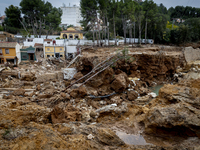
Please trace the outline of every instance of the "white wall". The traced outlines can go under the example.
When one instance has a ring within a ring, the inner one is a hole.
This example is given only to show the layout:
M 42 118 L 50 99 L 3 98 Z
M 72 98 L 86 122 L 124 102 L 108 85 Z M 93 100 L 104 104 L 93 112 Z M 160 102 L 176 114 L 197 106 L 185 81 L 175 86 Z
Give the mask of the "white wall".
M 23 47 L 17 43 L 17 44 L 15 48 L 16 52 L 16 56 L 18 59 L 18 64 L 21 62 L 21 58 L 20 49 Z
M 81 21 L 79 20 L 82 20 L 80 8 L 79 6 L 69 6 L 65 7 L 61 7 L 61 8 L 63 12 L 62 16 L 61 17 L 61 24 L 65 24 L 69 25 L 71 24 L 75 26 L 81 26 L 79 22 Z
M 28 42 L 28 39 L 25 40 L 27 41 L 23 42 L 24 46 L 29 47 L 30 46 L 34 47 L 35 43 L 43 44 L 44 40 L 43 38 L 34 38 L 32 42 Z
M 73 53 L 77 52 L 76 47 L 77 46 L 66 46 L 66 53 Z

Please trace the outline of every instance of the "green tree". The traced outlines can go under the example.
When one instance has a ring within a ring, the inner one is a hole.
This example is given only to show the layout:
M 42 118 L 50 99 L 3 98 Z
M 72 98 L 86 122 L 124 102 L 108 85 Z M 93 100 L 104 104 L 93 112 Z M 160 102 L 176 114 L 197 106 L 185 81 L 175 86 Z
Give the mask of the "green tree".
M 47 30 L 47 36 L 50 30 L 51 31 L 53 27 L 53 29 L 57 29 L 59 24 L 60 24 L 60 18 L 62 14 L 60 9 L 55 9 L 57 8 L 52 7 L 51 3 L 40 0 L 22 0 L 20 3 L 22 13 L 24 14 L 24 19 L 25 17 L 26 24 L 30 24 L 32 28 L 33 34 L 37 37 L 41 37 L 41 35 L 45 27 Z M 58 17 L 57 19 L 53 19 L 52 17 Z
M 16 6 L 10 5 L 9 7 L 5 9 L 6 18 L 3 24 L 5 26 L 6 30 L 7 31 L 13 33 L 17 33 L 17 30 L 18 32 L 21 27 L 22 27 L 20 21 L 19 21 L 21 18 L 21 13 L 20 9 Z
M 83 27 L 85 31 L 87 31 L 92 30 L 93 32 L 93 43 L 95 40 L 94 34 L 95 30 L 95 21 L 97 21 L 97 15 L 98 5 L 97 7 L 98 1 L 96 0 L 80 0 L 80 5 L 81 13 L 83 20 L 81 20 L 81 24 Z
M 144 14 L 144 18 L 143 25 L 145 25 L 145 42 L 146 44 L 147 34 L 147 29 L 148 23 L 151 27 L 155 26 L 155 22 L 157 18 L 156 17 L 158 11 L 157 6 L 153 1 L 154 0 L 145 0 L 143 4 L 142 3 Z
M 139 30 L 138 28 L 139 34 L 139 43 L 141 46 L 141 30 L 142 32 L 141 25 L 142 21 L 144 17 L 144 13 L 143 9 L 141 5 L 137 5 L 135 11 L 135 17 L 138 24 Z
M 49 14 L 46 16 L 46 25 L 47 33 L 46 38 L 47 38 L 49 34 L 52 30 L 57 31 L 61 31 L 61 27 L 60 29 L 59 25 L 61 22 L 62 10 L 59 8 L 53 7 Z

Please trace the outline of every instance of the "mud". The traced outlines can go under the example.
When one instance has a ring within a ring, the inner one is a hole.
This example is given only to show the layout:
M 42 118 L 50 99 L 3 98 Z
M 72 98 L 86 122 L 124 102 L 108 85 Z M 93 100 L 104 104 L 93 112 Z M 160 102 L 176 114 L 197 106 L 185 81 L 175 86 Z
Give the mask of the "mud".
M 98 49 L 87 49 L 83 50 L 82 55 L 71 67 L 76 67 L 77 72 L 71 80 L 64 80 L 63 73 L 61 68 L 65 68 L 69 62 L 48 59 L 34 64 L 23 64 L 16 67 L 6 67 L 2 65 L 0 71 L 0 149 L 24 150 L 31 149 L 92 149 L 159 149 L 198 149 L 200 146 L 200 126 L 199 122 L 200 110 L 199 100 L 200 92 L 199 66 L 197 62 L 186 63 L 182 49 L 175 47 L 164 47 L 160 46 L 152 47 L 148 45 L 146 48 L 128 48 L 128 53 L 126 57 L 122 53 L 117 55 L 111 62 L 104 60 L 117 54 L 119 47 L 113 47 Z M 99 63 L 105 61 L 100 70 L 108 64 L 112 64 L 104 70 L 97 74 L 98 70 L 93 70 Z M 150 88 L 157 88 L 156 85 L 165 85 L 159 90 L 159 94 L 157 97 Z M 92 71 L 89 77 L 84 76 Z

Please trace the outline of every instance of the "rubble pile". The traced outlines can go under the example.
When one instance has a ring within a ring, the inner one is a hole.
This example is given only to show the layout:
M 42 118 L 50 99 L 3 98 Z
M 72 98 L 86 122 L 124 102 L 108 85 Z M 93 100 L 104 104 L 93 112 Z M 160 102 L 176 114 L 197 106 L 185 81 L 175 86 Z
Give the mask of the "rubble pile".
M 116 48 L 111 49 L 85 50 L 82 55 L 75 63 L 77 72 L 72 78 L 64 80 L 65 69 L 67 62 L 50 59 L 44 60 L 35 64 L 23 64 L 13 68 L 1 66 L 0 72 L 0 149 L 62 149 L 132 149 L 191 149 L 200 147 L 199 141 L 200 135 L 199 113 L 200 108 L 199 103 L 199 85 L 200 81 L 198 71 L 198 65 L 186 65 L 182 51 L 162 50 L 159 47 L 136 50 L 139 48 L 129 49 L 129 59 L 122 59 L 118 60 L 104 70 L 103 69 L 109 63 L 104 60 L 116 54 Z M 143 137 L 147 143 L 143 145 L 129 145 L 127 141 L 122 138 L 118 135 L 118 131 Z M 158 84 L 163 84 L 158 96 L 149 88 Z M 104 61 L 102 71 L 98 73 L 94 68 Z M 85 76 L 90 72 L 91 76 Z

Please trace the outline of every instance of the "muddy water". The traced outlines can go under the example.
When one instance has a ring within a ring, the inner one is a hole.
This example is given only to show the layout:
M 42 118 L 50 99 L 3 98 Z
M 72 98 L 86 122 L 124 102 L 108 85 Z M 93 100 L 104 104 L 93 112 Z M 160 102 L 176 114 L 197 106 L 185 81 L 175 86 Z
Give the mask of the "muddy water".
M 152 90 L 152 92 L 156 93 L 157 97 L 159 94 L 160 87 L 161 88 L 165 85 L 158 85 L 154 87 L 150 87 L 150 90 Z
M 151 144 L 146 142 L 142 135 L 138 135 L 128 134 L 124 132 L 118 131 L 116 131 L 117 136 L 127 144 L 132 145 L 153 145 Z

